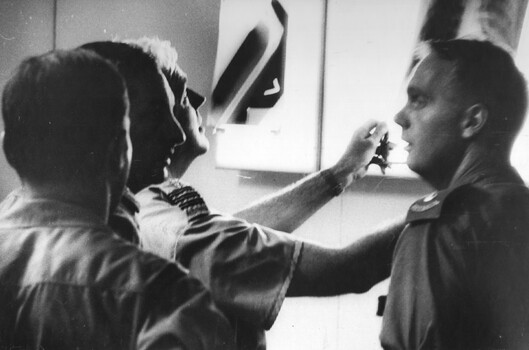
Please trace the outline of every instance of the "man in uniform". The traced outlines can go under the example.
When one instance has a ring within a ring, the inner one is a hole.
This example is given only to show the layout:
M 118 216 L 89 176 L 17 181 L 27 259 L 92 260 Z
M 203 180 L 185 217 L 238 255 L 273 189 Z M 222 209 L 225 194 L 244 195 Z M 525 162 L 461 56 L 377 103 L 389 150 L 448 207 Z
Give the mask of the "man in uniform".
M 11 193 L 0 206 L 0 294 L 3 304 L 0 314 L 0 349 L 233 349 L 235 336 L 227 319 L 213 304 L 209 294 L 199 281 L 189 277 L 178 265 L 143 251 L 117 237 L 107 224 L 109 214 L 119 202 L 128 174 L 130 162 L 130 148 L 127 92 L 122 78 L 111 64 L 91 51 L 79 50 L 56 51 L 24 60 L 5 87 L 2 99 L 2 111 L 5 128 L 4 149 L 7 159 L 17 172 L 23 187 Z
M 419 51 L 418 62 L 407 89 L 408 102 L 394 119 L 402 128 L 402 139 L 408 143 L 408 166 L 436 188 L 436 192 L 411 205 L 406 219 L 407 225 L 395 247 L 389 292 L 384 314 L 381 342 L 384 349 L 527 349 L 529 344 L 529 192 L 520 177 L 510 164 L 511 147 L 524 121 L 527 101 L 525 81 L 508 53 L 488 42 L 465 40 L 452 40 L 426 43 Z

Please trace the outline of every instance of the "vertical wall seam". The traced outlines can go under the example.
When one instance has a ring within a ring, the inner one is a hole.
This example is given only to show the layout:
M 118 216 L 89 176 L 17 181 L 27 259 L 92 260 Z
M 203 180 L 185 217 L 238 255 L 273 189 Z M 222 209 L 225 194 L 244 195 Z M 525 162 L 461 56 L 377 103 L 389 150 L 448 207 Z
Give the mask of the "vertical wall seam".
M 328 0 L 324 0 L 323 19 L 322 47 L 322 54 L 320 76 L 320 94 L 319 107 L 318 120 L 317 143 L 317 148 L 316 152 L 317 160 L 316 167 L 317 165 L 317 170 L 320 170 L 322 166 L 322 161 L 323 133 L 324 113 L 325 105 L 324 107 L 325 97 L 325 76 L 326 54 L 327 34 L 328 18 L 327 20 L 328 12 Z
M 52 48 L 54 51 L 57 47 L 57 4 L 58 0 L 53 0 L 53 19 L 52 38 Z

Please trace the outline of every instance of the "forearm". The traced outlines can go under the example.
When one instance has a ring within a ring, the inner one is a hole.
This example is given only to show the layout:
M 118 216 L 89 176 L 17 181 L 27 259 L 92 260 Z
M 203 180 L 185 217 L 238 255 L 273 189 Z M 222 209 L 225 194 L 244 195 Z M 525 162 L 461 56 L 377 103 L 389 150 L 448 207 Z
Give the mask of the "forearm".
M 243 219 L 249 222 L 255 223 L 285 232 L 291 233 L 300 226 L 311 216 L 332 199 L 337 194 L 336 190 L 329 181 L 322 176 L 320 171 L 308 176 L 293 184 L 263 199 L 253 203 L 249 206 L 233 214 L 235 216 Z M 341 185 L 345 188 L 345 183 Z
M 240 218 L 285 232 L 291 232 L 296 229 L 331 199 L 342 192 L 346 188 L 356 179 L 365 175 L 366 167 L 369 163 L 382 137 L 387 131 L 387 126 L 383 123 L 378 123 L 374 121 L 370 121 L 355 131 L 351 141 L 345 152 L 335 165 L 330 168 L 311 175 L 275 194 L 251 205 L 233 215 Z
M 326 248 L 310 243 L 304 243 L 303 249 L 287 295 L 292 296 L 328 296 L 349 293 L 361 293 L 366 291 L 376 284 L 390 276 L 393 251 L 398 238 L 404 227 L 404 221 L 400 220 L 377 231 L 341 249 L 334 249 Z

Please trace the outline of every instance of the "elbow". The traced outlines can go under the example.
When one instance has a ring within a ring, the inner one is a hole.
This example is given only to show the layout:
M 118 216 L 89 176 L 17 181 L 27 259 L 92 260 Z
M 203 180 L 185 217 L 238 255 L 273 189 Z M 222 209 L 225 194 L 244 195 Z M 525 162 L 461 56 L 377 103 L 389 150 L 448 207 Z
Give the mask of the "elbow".
M 367 276 L 363 278 L 358 278 L 351 282 L 351 292 L 357 294 L 365 293 L 372 289 L 377 284 L 385 280 L 389 277 L 389 273 L 385 273 L 374 274 Z
M 356 281 L 351 287 L 349 291 L 349 292 L 357 294 L 360 294 L 368 292 L 373 286 L 377 284 L 377 283 L 370 281 Z

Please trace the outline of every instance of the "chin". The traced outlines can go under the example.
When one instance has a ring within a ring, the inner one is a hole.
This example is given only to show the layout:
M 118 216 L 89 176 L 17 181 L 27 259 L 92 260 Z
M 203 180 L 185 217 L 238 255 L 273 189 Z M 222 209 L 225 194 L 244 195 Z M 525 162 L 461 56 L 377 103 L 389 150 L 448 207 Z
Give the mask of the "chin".
M 409 156 L 406 162 L 406 163 L 409 169 L 416 173 L 420 175 L 421 168 L 420 164 L 418 164 L 411 158 Z
M 208 140 L 206 139 L 204 140 L 198 140 L 194 147 L 194 153 L 198 156 L 202 155 L 208 152 L 209 150 L 210 145 Z
M 201 146 L 201 150 L 200 155 L 202 155 L 208 152 L 209 150 L 209 143 L 205 145 L 203 145 Z
M 416 164 L 408 162 L 407 164 L 409 169 L 416 173 L 420 175 L 421 171 L 421 168 L 416 165 Z

